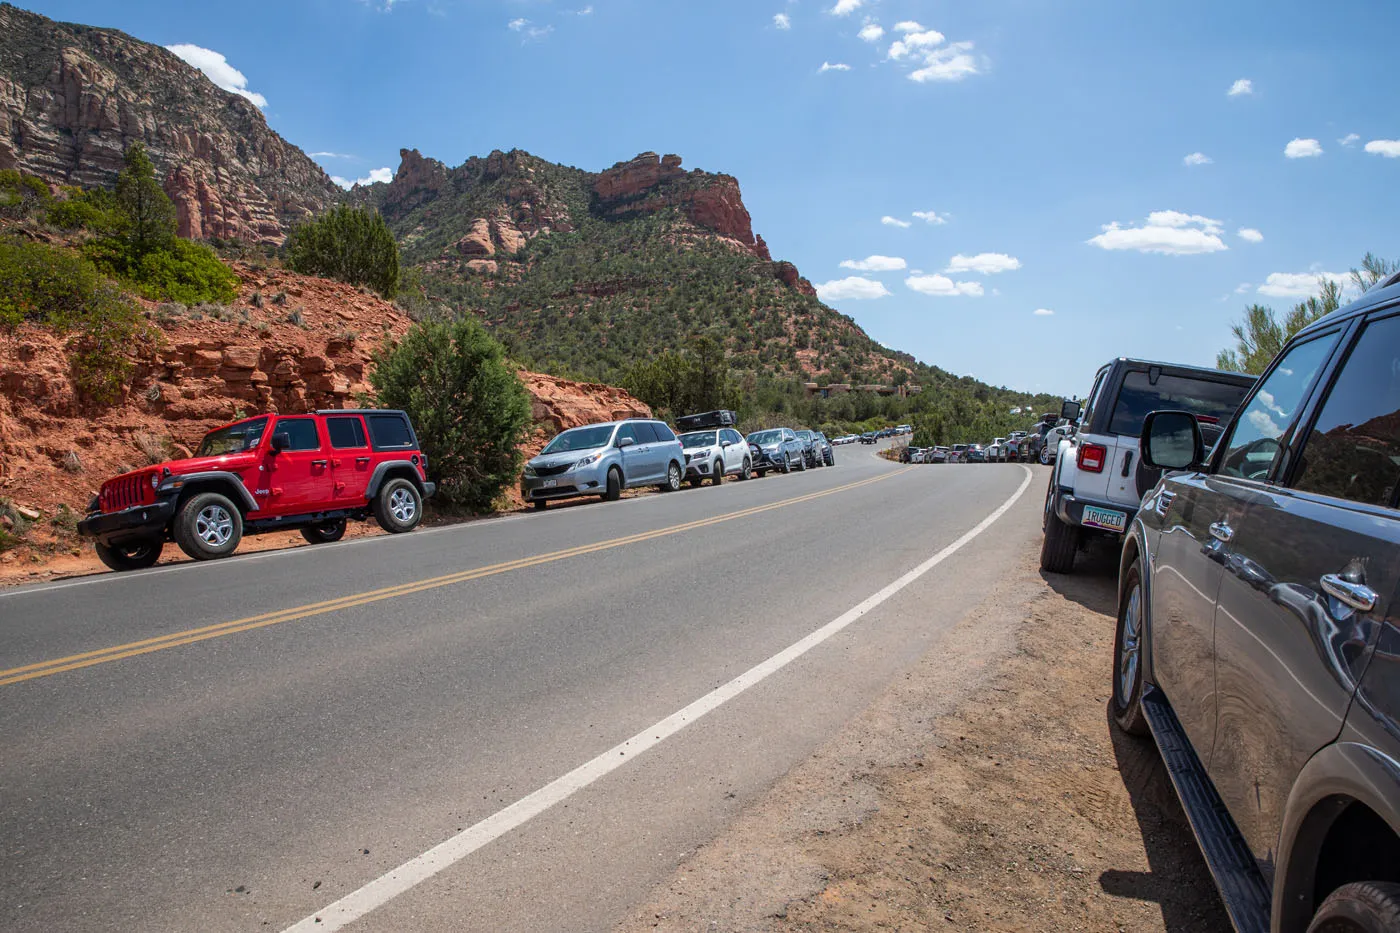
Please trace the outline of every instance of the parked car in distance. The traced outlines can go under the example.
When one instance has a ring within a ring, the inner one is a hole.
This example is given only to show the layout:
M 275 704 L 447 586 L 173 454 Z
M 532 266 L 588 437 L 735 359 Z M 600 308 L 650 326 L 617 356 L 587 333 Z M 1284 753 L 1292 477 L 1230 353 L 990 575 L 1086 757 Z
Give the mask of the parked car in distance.
M 875 444 L 879 439 L 875 432 L 866 432 L 860 436 L 859 441 L 862 444 Z
M 814 432 L 805 428 L 794 431 L 802 447 L 805 465 L 809 468 L 815 468 L 823 465 L 818 452 Z
M 362 520 L 372 515 L 387 532 L 411 531 L 422 519 L 422 502 L 434 494 L 435 485 L 427 480 L 427 464 L 407 414 L 398 410 L 327 410 L 301 415 L 262 415 L 227 424 L 206 434 L 192 458 L 169 461 L 122 474 L 104 482 L 77 528 L 80 535 L 93 538 L 99 558 L 113 571 L 146 568 L 157 562 L 167 541 L 174 541 L 191 559 L 206 560 L 230 556 L 245 535 L 294 528 L 313 544 L 340 540 L 349 520 Z
M 1140 456 L 1149 470 L 1171 471 L 1151 488 L 1128 528 L 1120 564 L 1118 612 L 1110 712 L 1119 730 L 1154 737 L 1236 931 L 1380 933 L 1400 929 L 1400 283 L 1395 275 L 1353 304 L 1309 325 L 1288 342 L 1234 415 L 1221 415 L 1217 432 L 1197 405 L 1172 405 L 1144 416 Z M 1099 412 L 1092 410 L 1085 429 L 1096 444 Z
M 753 461 L 753 468 L 760 478 L 765 476 L 769 470 L 777 470 L 783 473 L 788 473 L 795 469 L 806 470 L 802 447 L 794 431 L 788 428 L 776 428 L 751 433 L 746 438 Z
M 835 466 L 835 460 L 833 447 L 831 443 L 822 432 L 813 432 L 819 455 L 821 460 L 825 466 Z
M 685 454 L 677 437 L 665 423 L 647 419 L 630 419 L 571 428 L 557 435 L 540 453 L 526 464 L 522 485 L 522 496 L 538 510 L 545 510 L 549 501 L 584 496 L 596 495 L 607 501 L 616 501 L 624 489 L 655 485 L 666 491 L 679 490 L 685 470 Z
M 984 452 L 987 462 L 999 462 L 1005 459 L 1004 452 L 1006 442 L 1006 438 L 995 438 L 991 443 L 984 448 Z
M 720 485 L 725 475 L 734 475 L 746 481 L 752 473 L 752 456 L 748 443 L 732 426 L 688 432 L 679 437 L 685 456 L 686 479 L 697 487 L 707 478 L 715 485 Z
M 1159 409 L 1191 410 L 1214 437 L 1231 417 L 1255 381 L 1255 376 L 1197 367 L 1121 358 L 1100 367 L 1082 415 L 1082 423 L 1069 445 L 1061 445 L 1047 491 L 1040 569 L 1057 573 L 1070 573 L 1080 544 L 1088 535 L 1123 535 L 1131 523 L 1146 490 L 1154 486 L 1160 474 L 1141 463 L 1138 437 L 1147 413 Z M 1078 403 L 1067 402 L 1061 414 L 1068 421 L 1081 421 Z
M 953 444 L 947 463 L 959 463 L 966 462 L 966 455 L 969 448 L 968 444 Z
M 1016 431 L 1009 434 L 1003 449 L 1003 459 L 1008 462 L 1020 462 L 1024 459 L 1021 450 L 1022 443 L 1028 432 L 1022 431 Z
M 1064 423 L 1051 428 L 1045 435 L 1040 444 L 1040 449 L 1037 459 L 1043 465 L 1050 465 L 1056 461 L 1061 443 L 1069 440 L 1078 429 L 1072 424 Z
M 926 451 L 925 455 L 924 462 L 932 464 L 946 464 L 951 453 L 950 448 L 943 446 L 936 446 Z
M 1045 446 L 1045 440 L 1048 433 L 1055 427 L 1059 420 L 1059 413 L 1048 413 L 1041 416 L 1041 420 L 1030 431 L 1021 447 L 1021 462 L 1047 462 L 1041 459 Z
M 911 446 L 903 446 L 899 451 L 898 460 L 902 463 L 912 463 L 919 462 L 918 458 L 922 453 L 922 449 Z
M 970 444 L 964 454 L 964 461 L 968 463 L 984 463 L 988 462 L 988 456 L 985 448 L 979 444 Z

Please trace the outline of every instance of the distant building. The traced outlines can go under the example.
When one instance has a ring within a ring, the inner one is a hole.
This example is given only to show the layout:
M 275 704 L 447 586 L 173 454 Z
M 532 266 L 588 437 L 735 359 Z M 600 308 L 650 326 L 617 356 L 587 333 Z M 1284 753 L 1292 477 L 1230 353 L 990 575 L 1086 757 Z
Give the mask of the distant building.
M 880 395 L 886 397 L 902 397 L 921 393 L 921 386 L 914 384 L 908 384 L 901 386 L 882 384 L 869 384 L 854 386 L 850 384 L 835 383 L 822 386 L 814 382 L 808 382 L 803 384 L 806 398 L 830 398 L 854 391 Z

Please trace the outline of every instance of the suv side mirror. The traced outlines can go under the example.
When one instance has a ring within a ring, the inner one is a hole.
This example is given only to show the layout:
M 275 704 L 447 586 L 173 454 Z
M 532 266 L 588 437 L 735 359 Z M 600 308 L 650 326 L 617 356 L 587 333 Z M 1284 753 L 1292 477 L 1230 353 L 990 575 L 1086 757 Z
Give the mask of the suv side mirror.
M 271 442 L 271 452 L 275 453 L 289 449 L 291 445 L 290 433 L 285 432 L 278 432 L 273 434 Z
M 1078 402 L 1066 400 L 1062 404 L 1060 415 L 1062 419 L 1073 422 L 1078 420 L 1082 411 L 1082 407 Z
M 1141 461 L 1150 468 L 1168 470 L 1187 470 L 1199 466 L 1204 458 L 1203 440 L 1199 425 L 1194 415 L 1183 411 L 1153 411 L 1146 416 L 1141 435 Z
M 627 447 L 632 446 L 636 443 L 635 439 L 630 437 L 622 437 L 617 440 L 615 445 L 619 450 Z

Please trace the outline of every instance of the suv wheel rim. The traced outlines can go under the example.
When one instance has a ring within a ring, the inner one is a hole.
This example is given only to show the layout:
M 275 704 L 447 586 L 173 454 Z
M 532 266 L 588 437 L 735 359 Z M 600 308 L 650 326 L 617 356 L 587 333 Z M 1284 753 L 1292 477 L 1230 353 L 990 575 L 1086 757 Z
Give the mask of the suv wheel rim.
M 1141 589 L 1136 585 L 1130 593 L 1123 617 L 1119 655 L 1119 708 L 1127 705 L 1131 700 L 1137 679 L 1140 658 L 1141 608 Z
M 389 509 L 394 518 L 401 523 L 408 523 L 413 519 L 416 513 L 416 505 L 413 497 L 407 489 L 399 488 L 391 493 L 389 501 Z
M 674 491 L 680 489 L 682 478 L 679 469 L 673 462 L 668 471 L 668 480 L 670 488 Z
M 196 534 L 204 543 L 213 547 L 223 547 L 233 535 L 233 521 L 228 511 L 219 505 L 208 505 L 200 511 L 196 518 L 195 525 Z

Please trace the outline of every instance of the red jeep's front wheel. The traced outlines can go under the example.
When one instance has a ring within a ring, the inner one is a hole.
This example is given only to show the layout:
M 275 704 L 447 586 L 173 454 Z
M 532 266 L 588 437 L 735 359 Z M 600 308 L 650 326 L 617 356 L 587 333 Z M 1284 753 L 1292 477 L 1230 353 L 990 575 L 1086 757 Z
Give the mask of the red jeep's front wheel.
M 182 551 L 194 560 L 209 560 L 222 558 L 231 555 L 240 543 L 243 530 L 242 515 L 229 499 L 218 493 L 209 492 L 192 495 L 180 508 L 173 522 L 172 535 Z

